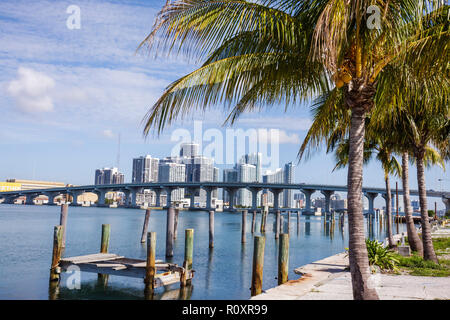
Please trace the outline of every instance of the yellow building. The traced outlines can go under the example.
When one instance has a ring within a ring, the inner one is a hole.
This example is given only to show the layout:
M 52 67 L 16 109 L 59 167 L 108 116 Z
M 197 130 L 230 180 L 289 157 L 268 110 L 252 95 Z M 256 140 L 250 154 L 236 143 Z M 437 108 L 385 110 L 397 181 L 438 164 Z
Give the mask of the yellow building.
M 8 182 L 0 182 L 0 192 L 4 192 L 13 191 L 21 190 L 22 185 L 20 183 Z
M 65 183 L 59 182 L 39 181 L 33 180 L 8 179 L 5 183 L 20 184 L 21 188 L 15 190 L 24 190 L 41 189 L 56 188 L 60 187 L 64 187 L 68 186 Z

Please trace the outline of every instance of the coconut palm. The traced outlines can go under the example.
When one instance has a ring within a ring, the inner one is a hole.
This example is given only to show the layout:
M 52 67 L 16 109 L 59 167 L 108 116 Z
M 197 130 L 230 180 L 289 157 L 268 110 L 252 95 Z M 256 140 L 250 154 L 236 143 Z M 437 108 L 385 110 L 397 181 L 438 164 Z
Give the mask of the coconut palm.
M 390 175 L 401 175 L 401 166 L 393 154 L 393 149 L 397 141 L 392 140 L 394 130 L 390 131 L 391 134 L 371 131 L 370 122 L 367 127 L 368 131 L 364 147 L 364 163 L 368 163 L 370 160 L 373 154 L 376 154 L 376 158 L 381 164 L 384 174 L 386 193 L 385 199 L 386 201 L 386 209 L 387 223 L 388 243 L 390 248 L 395 246 L 392 229 L 392 214 L 391 199 L 392 199 L 390 183 Z M 344 139 L 336 148 L 335 155 L 337 162 L 335 169 L 347 166 L 348 162 L 349 146 L 348 139 Z
M 434 249 L 431 236 L 431 227 L 429 222 L 427 198 L 426 194 L 425 167 L 430 164 L 439 163 L 443 164 L 443 158 L 446 158 L 444 153 L 442 158 L 438 150 L 445 152 L 448 148 L 450 137 L 448 129 L 450 125 L 450 110 L 448 100 L 437 99 L 437 109 L 429 108 L 430 100 L 425 103 L 418 103 L 405 106 L 402 110 L 399 110 L 400 117 L 407 120 L 402 122 L 402 129 L 413 151 L 415 163 L 417 168 L 417 176 L 421 217 L 422 231 L 423 254 L 424 260 L 431 260 L 438 263 Z M 431 146 L 438 147 L 435 149 Z
M 447 61 L 446 54 L 449 32 L 446 24 L 447 6 L 438 7 L 439 1 L 377 0 L 380 29 L 374 29 L 370 19 L 374 17 L 366 12 L 373 1 L 363 0 L 309 0 L 305 1 L 287 0 L 264 0 L 259 2 L 240 0 L 176 0 L 166 4 L 158 15 L 152 31 L 141 45 L 155 52 L 180 52 L 205 62 L 202 66 L 172 83 L 149 111 L 145 119 L 144 134 L 148 134 L 152 127 L 159 133 L 174 120 L 196 110 L 204 110 L 221 102 L 229 113 L 226 119 L 227 123 L 233 123 L 243 112 L 281 103 L 291 106 L 326 91 L 328 83 L 333 80 L 350 111 L 348 190 L 349 236 L 349 256 L 354 299 L 377 298 L 376 292 L 368 285 L 369 271 L 363 228 L 362 203 L 361 199 L 364 128 L 365 117 L 373 108 L 375 95 L 382 95 L 386 87 L 401 90 L 384 75 L 389 73 L 390 66 L 395 64 L 415 66 L 415 76 L 425 79 L 429 73 L 444 72 Z
M 407 151 L 403 151 L 402 154 L 402 182 L 405 219 L 407 231 L 408 241 L 411 250 L 417 252 L 418 256 L 423 256 L 423 245 L 419 237 L 416 229 L 414 225 L 414 221 L 412 216 L 413 210 L 411 204 L 410 198 L 409 179 L 409 155 Z

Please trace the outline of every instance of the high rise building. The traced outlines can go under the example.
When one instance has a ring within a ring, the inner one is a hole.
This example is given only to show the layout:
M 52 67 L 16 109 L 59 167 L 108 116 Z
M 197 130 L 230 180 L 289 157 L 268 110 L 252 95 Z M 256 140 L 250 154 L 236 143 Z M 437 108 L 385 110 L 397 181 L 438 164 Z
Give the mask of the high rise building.
M 124 174 L 118 171 L 118 168 L 104 168 L 102 169 L 97 169 L 95 172 L 95 183 L 96 185 L 109 184 L 123 184 L 124 182 Z
M 232 169 L 224 169 L 223 172 L 223 182 L 238 182 L 238 170 L 234 168 Z M 225 202 L 229 202 L 229 197 L 228 193 L 224 188 L 223 191 L 223 201 Z
M 159 166 L 158 177 L 158 182 L 185 182 L 186 175 L 185 173 L 186 167 L 184 164 L 171 162 L 160 162 Z M 172 191 L 171 196 L 171 201 L 179 201 L 184 199 L 184 188 L 179 188 Z
M 256 166 L 249 164 L 244 163 L 237 166 L 238 176 L 238 182 L 252 182 L 256 181 L 257 177 L 256 172 Z M 246 207 L 252 207 L 252 194 L 250 190 L 246 189 L 239 189 L 237 193 L 237 204 Z
M 267 170 L 265 175 L 263 175 L 263 182 L 266 183 L 284 183 L 284 174 L 283 169 L 279 168 L 278 168 L 273 171 L 269 170 Z M 266 198 L 269 205 L 274 205 L 274 197 L 273 193 L 266 189 L 264 191 L 263 189 L 263 194 L 267 194 Z M 283 205 L 284 203 L 283 198 L 284 200 L 284 195 L 285 194 L 281 193 L 279 195 L 279 199 L 278 204 Z
M 180 147 L 180 157 L 194 157 L 198 155 L 199 148 L 199 144 L 193 143 L 194 142 L 191 142 L 187 143 L 182 143 Z
M 284 175 L 283 179 L 283 183 L 288 184 L 293 184 L 294 182 L 294 166 L 292 162 L 285 164 L 284 169 L 283 175 Z M 293 194 L 294 190 L 292 189 L 285 189 L 283 192 L 284 199 L 283 200 L 283 206 L 287 208 L 291 208 L 294 207 L 294 203 Z
M 180 156 L 176 157 L 167 157 L 161 160 L 160 163 L 176 163 L 185 165 L 185 182 L 209 182 L 218 181 L 218 168 L 215 168 L 213 159 L 205 157 L 199 154 L 199 145 L 195 143 L 183 143 L 180 147 Z M 206 191 L 202 189 L 195 190 L 194 202 L 202 205 L 206 204 Z M 218 193 L 217 190 L 212 193 L 212 198 L 218 199 L 217 198 Z
M 153 158 L 149 155 L 144 156 L 133 159 L 132 178 L 132 183 L 141 183 L 158 182 L 158 174 L 159 158 Z

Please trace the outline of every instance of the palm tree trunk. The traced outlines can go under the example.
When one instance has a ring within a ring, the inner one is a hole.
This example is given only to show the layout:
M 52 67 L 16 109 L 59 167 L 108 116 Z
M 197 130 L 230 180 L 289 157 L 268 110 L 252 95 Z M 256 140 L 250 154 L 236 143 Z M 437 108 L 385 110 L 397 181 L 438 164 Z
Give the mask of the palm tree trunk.
M 423 246 L 416 229 L 414 225 L 412 214 L 412 208 L 410 200 L 409 177 L 409 166 L 408 164 L 409 156 L 407 152 L 402 153 L 402 176 L 403 192 L 403 196 L 405 216 L 407 231 L 408 240 L 410 247 L 412 251 L 416 251 L 419 256 L 423 256 Z
M 390 249 L 391 247 L 392 249 L 395 245 L 393 237 L 392 228 L 392 211 L 391 200 L 392 198 L 390 186 L 389 174 L 385 174 L 386 197 L 386 208 L 387 224 L 388 240 Z
M 438 260 L 435 253 L 432 241 L 431 232 L 431 228 L 428 215 L 427 208 L 428 210 L 427 202 L 426 189 L 424 163 L 424 156 L 425 152 L 424 148 L 422 148 L 416 152 L 417 172 L 418 187 L 419 191 L 419 196 L 421 216 L 422 232 L 423 252 L 423 256 L 425 260 L 431 260 L 438 264 Z
M 349 237 L 349 259 L 352 282 L 353 296 L 355 300 L 372 299 L 378 299 L 377 291 L 368 284 L 370 273 L 368 255 L 365 240 L 363 211 L 362 194 L 363 166 L 364 137 L 365 135 L 365 108 L 360 104 L 352 108 L 351 121 L 351 126 L 349 136 L 349 155 L 348 178 L 348 215 Z

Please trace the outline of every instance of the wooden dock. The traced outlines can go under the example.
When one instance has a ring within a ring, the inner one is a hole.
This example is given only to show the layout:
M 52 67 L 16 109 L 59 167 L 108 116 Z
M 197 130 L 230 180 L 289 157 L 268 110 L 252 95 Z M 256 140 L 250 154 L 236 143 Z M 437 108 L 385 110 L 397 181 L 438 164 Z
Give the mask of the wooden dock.
M 60 260 L 59 266 L 61 272 L 74 269 L 70 267 L 76 266 L 83 272 L 131 277 L 136 278 L 145 278 L 146 272 L 146 260 L 128 258 L 110 253 L 99 253 L 80 256 L 64 258 Z M 156 273 L 154 279 L 154 288 L 165 286 L 179 282 L 185 272 L 186 274 L 186 279 L 189 280 L 193 278 L 195 270 L 187 270 L 175 264 L 163 262 L 162 260 L 155 261 Z

